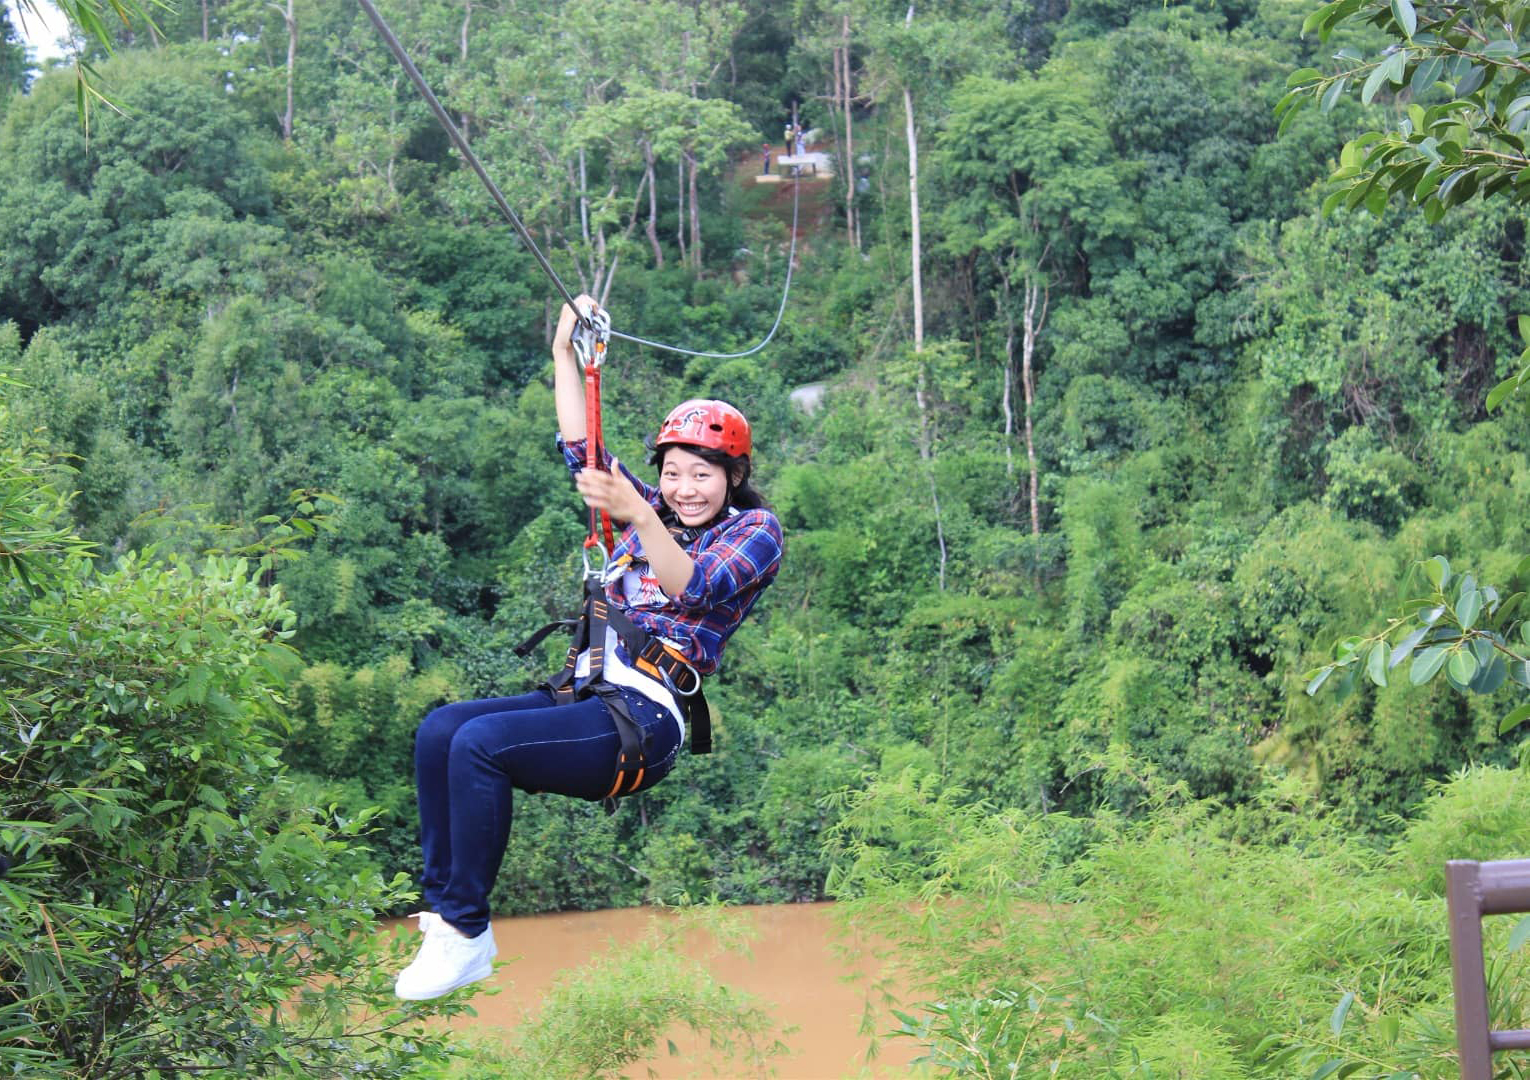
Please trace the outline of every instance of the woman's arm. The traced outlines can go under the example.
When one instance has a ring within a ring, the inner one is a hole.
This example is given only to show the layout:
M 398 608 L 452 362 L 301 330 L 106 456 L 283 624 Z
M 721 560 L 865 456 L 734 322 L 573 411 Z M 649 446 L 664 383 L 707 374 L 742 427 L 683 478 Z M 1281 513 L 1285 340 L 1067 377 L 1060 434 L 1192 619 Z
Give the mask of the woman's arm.
M 711 543 L 693 556 L 694 571 L 686 587 L 679 591 L 667 591 L 671 600 L 682 609 L 697 611 L 708 610 L 734 598 L 747 589 L 770 583 L 778 571 L 783 551 L 783 540 L 779 520 L 769 511 L 761 508 L 744 511 L 729 519 L 728 527 Z
M 576 484 L 587 506 L 607 513 L 616 521 L 631 524 L 637 533 L 652 574 L 666 594 L 673 597 L 684 591 L 690 582 L 695 569 L 694 561 L 671 535 L 659 517 L 658 511 L 628 479 L 618 462 L 613 462 L 619 467 L 611 473 L 586 468 L 575 476 Z
M 555 405 L 559 429 L 566 442 L 586 438 L 585 401 L 583 375 L 572 342 L 572 334 L 578 322 L 578 314 L 564 303 L 553 344 Z M 575 302 L 582 306 L 595 311 L 599 307 L 589 295 L 580 295 Z

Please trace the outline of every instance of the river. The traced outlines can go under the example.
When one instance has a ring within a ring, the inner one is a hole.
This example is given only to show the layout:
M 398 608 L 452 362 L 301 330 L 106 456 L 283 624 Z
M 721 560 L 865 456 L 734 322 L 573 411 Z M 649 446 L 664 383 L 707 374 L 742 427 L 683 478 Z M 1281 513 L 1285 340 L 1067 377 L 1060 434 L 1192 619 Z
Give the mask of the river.
M 719 981 L 762 999 L 782 1029 L 795 1028 L 781 1036 L 791 1054 L 774 1060 L 775 1075 L 790 1080 L 899 1077 L 911 1076 L 910 1062 L 922 1049 L 907 1039 L 882 1040 L 874 1061 L 865 1061 L 869 1040 L 859 1030 L 867 1000 L 868 976 L 876 974 L 873 960 L 853 965 L 834 946 L 842 940 L 832 917 L 831 903 L 726 908 L 725 918 L 743 921 L 751 936 L 748 956 L 710 948 L 710 942 L 700 942 L 684 951 L 705 963 Z M 535 1011 L 556 977 L 580 966 L 616 941 L 638 939 L 653 919 L 671 917 L 653 909 L 637 908 L 495 919 L 494 928 L 502 963 L 491 982 L 502 992 L 472 999 L 479 1016 L 454 1019 L 455 1029 L 476 1034 L 513 1027 L 524 1014 Z M 668 1033 L 681 1052 L 675 1057 L 661 1049 L 657 1058 L 631 1069 L 629 1076 L 675 1078 L 717 1075 L 695 1069 L 697 1040 L 684 1030 Z M 883 1005 L 875 1013 L 874 1030 L 888 1032 L 897 1022 Z

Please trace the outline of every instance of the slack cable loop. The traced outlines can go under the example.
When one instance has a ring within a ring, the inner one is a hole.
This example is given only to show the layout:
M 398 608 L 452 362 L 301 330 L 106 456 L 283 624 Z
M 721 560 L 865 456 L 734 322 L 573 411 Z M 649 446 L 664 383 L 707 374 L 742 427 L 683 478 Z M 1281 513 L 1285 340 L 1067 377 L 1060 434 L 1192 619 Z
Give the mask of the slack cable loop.
M 800 189 L 800 180 L 795 178 L 792 182 L 793 188 L 793 212 L 790 243 L 787 258 L 787 268 L 782 295 L 774 323 L 764 339 L 748 350 L 732 353 L 722 353 L 691 350 L 661 343 L 611 330 L 611 337 L 687 356 L 723 359 L 733 359 L 747 357 L 760 351 L 773 339 L 782 321 L 789 294 L 794 266 L 798 226 L 798 212 Z
M 513 227 L 564 300 L 574 310 L 579 310 L 573 297 L 456 126 L 371 0 L 357 1 L 428 106 L 458 152 L 474 171 L 503 215 Z M 741 352 L 725 353 L 692 350 L 610 330 L 609 336 L 634 343 L 687 356 L 723 359 L 743 358 L 759 352 L 772 340 L 782 321 L 791 283 L 797 235 L 800 180 L 793 180 L 793 214 L 791 240 L 783 293 L 774 324 L 764 339 L 752 348 Z

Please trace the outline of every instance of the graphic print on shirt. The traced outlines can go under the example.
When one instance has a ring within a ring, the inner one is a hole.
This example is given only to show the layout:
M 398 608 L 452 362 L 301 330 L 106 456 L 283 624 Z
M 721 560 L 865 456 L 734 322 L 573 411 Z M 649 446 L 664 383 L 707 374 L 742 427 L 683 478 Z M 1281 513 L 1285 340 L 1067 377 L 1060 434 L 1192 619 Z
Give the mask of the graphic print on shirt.
M 650 567 L 646 561 L 635 561 L 626 568 L 621 579 L 622 589 L 628 604 L 635 607 L 661 607 L 668 603 L 669 599 L 662 589 L 657 578 L 650 573 Z

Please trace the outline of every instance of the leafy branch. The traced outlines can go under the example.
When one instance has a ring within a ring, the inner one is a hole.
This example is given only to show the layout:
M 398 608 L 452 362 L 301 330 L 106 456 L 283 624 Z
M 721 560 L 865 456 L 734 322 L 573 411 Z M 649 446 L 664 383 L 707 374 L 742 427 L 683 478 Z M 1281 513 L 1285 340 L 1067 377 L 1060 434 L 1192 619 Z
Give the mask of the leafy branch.
M 1419 1073 L 1411 1069 L 1398 1069 L 1395 1065 L 1345 1046 L 1341 1041 L 1346 1022 L 1358 998 L 1354 991 L 1346 991 L 1330 1015 L 1327 1024 L 1329 1036 L 1299 1036 L 1288 1034 L 1272 1034 L 1261 1041 L 1255 1052 L 1269 1068 L 1286 1069 L 1297 1066 L 1303 1069 L 1304 1080 L 1344 1080 L 1363 1072 L 1368 1080 L 1418 1080 Z M 1390 1046 L 1396 1043 L 1402 1024 L 1396 1015 L 1387 1014 L 1378 1017 L 1376 1023 L 1382 1044 Z
M 337 527 L 332 513 L 321 512 L 324 507 L 335 509 L 343 507 L 344 499 L 318 489 L 295 489 L 287 495 L 288 507 L 284 513 L 265 514 L 248 523 L 209 523 L 200 516 L 203 506 L 191 506 L 178 517 L 173 508 L 159 507 L 145 512 L 133 521 L 134 526 L 153 524 L 165 526 L 174 534 L 185 535 L 200 529 L 211 534 L 203 550 L 204 555 L 254 559 L 262 571 L 271 572 L 282 562 L 301 558 L 307 553 L 301 545 L 316 538 L 320 532 L 331 532 Z
M 1530 51 L 1521 45 L 1530 11 L 1524 0 L 1503 0 L 1466 7 L 1458 4 L 1416 5 L 1410 0 L 1335 0 L 1314 11 L 1303 23 L 1303 34 L 1316 31 L 1325 43 L 1340 24 L 1354 20 L 1378 27 L 1396 39 L 1369 60 L 1352 46 L 1341 49 L 1333 56 L 1343 69 L 1328 74 L 1311 67 L 1290 74 L 1287 92 L 1275 108 L 1284 132 L 1303 106 L 1316 102 L 1321 110 L 1329 113 L 1349 89 L 1359 84 L 1361 103 L 1370 104 L 1385 91 L 1414 100 L 1445 97 L 1438 105 L 1409 104 L 1393 127 L 1367 131 L 1345 145 L 1334 179 L 1339 185 L 1322 206 L 1325 214 L 1340 206 L 1364 206 L 1378 217 L 1395 196 L 1422 206 L 1427 221 L 1438 222 L 1450 206 L 1501 193 L 1521 202 L 1530 197 L 1530 158 L 1523 133 L 1530 122 Z
M 1471 572 L 1454 578 L 1447 557 L 1439 554 L 1419 564 L 1432 590 L 1425 595 L 1407 600 L 1382 630 L 1369 636 L 1347 636 L 1336 643 L 1334 660 L 1305 674 L 1306 692 L 1311 696 L 1336 677 L 1340 699 L 1351 693 L 1362 675 L 1378 687 L 1389 686 L 1389 674 L 1407 661 L 1409 682 L 1416 686 L 1427 684 L 1442 673 L 1451 686 L 1462 693 L 1492 694 L 1510 681 L 1530 690 L 1530 621 L 1520 617 L 1527 593 L 1521 589 L 1505 597 L 1496 586 L 1479 582 Z M 1530 702 L 1524 702 L 1503 717 L 1498 728 L 1501 735 L 1530 718 Z M 1513 579 L 1518 582 L 1530 575 L 1529 555 L 1516 568 Z

